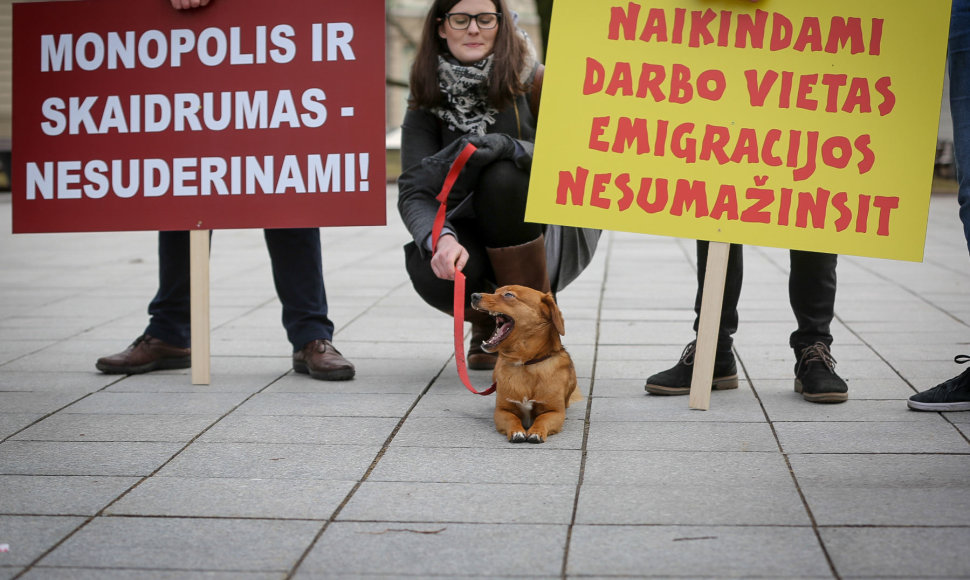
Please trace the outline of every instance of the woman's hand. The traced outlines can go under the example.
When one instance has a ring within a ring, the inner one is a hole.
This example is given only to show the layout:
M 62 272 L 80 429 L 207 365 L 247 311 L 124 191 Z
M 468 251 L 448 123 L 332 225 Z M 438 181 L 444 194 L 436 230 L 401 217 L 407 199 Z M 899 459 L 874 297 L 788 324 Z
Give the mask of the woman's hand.
M 209 2 L 209 0 L 171 0 L 172 7 L 176 9 L 180 9 L 195 8 L 207 5 Z
M 456 271 L 462 271 L 467 262 L 469 257 L 468 252 L 457 240 L 453 235 L 445 234 L 439 238 L 436 251 L 432 257 L 431 262 L 431 266 L 434 273 L 438 278 L 445 280 L 454 280 Z

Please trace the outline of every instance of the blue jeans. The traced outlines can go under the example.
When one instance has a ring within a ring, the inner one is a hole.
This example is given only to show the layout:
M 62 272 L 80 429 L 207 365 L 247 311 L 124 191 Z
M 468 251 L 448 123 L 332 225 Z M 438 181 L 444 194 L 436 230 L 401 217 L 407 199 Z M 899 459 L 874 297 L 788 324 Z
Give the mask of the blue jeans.
M 964 226 L 965 236 L 970 252 L 970 0 L 954 0 L 952 4 L 949 39 L 949 47 L 950 105 L 953 122 L 954 144 L 957 178 L 959 185 L 958 197 L 960 217 Z
M 264 236 L 271 260 L 273 276 L 277 294 L 282 304 L 282 322 L 295 352 L 314 339 L 332 339 L 334 326 L 328 317 L 328 309 L 323 277 L 319 228 L 297 228 L 293 229 L 265 229 Z M 149 306 L 150 322 L 145 332 L 170 344 L 184 348 L 190 347 L 190 280 L 189 235 L 187 231 L 159 231 L 159 290 Z

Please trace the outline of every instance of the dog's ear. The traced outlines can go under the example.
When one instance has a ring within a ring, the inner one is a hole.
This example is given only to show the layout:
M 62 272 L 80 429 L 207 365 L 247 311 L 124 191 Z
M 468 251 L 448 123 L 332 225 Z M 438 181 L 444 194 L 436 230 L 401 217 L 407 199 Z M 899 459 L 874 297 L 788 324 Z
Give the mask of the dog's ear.
M 559 334 L 563 335 L 565 334 L 564 321 L 562 314 L 556 303 L 555 299 L 551 292 L 543 295 L 542 301 L 548 309 L 550 314 L 550 320 Z

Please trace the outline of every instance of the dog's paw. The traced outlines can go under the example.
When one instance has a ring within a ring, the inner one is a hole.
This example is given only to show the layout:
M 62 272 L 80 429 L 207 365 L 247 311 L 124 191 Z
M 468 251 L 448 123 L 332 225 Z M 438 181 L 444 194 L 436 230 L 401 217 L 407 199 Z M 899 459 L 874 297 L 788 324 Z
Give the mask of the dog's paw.
M 535 444 L 544 443 L 544 438 L 540 435 L 536 433 L 528 434 L 527 442 Z
M 509 442 L 514 443 L 519 443 L 526 442 L 527 438 L 525 432 L 518 431 L 510 434 L 509 438 Z

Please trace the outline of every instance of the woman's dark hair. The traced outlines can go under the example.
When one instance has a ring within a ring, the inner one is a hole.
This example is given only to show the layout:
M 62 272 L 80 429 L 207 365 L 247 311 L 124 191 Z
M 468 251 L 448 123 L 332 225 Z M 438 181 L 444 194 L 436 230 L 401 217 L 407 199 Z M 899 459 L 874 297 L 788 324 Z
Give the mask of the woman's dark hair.
M 510 104 L 514 95 L 523 94 L 526 89 L 518 78 L 529 50 L 524 38 L 517 33 L 513 15 L 507 8 L 505 0 L 491 0 L 497 12 L 501 13 L 493 52 L 495 58 L 490 76 L 487 100 L 492 107 L 501 110 Z M 443 99 L 438 82 L 438 54 L 449 54 L 446 40 L 438 36 L 438 28 L 445 16 L 460 0 L 435 0 L 426 18 L 414 63 L 411 70 L 409 107 L 413 109 L 423 107 L 430 108 L 440 105 Z

